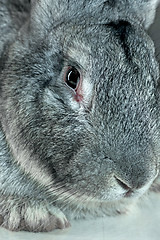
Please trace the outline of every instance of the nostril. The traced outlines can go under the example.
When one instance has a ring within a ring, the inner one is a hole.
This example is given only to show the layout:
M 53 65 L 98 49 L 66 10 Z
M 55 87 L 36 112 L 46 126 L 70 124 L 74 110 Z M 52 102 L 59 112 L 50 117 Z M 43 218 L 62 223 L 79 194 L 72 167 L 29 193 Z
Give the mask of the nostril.
M 116 180 L 120 186 L 124 189 L 128 191 L 132 189 L 125 183 L 121 180 L 116 177 L 115 178 Z

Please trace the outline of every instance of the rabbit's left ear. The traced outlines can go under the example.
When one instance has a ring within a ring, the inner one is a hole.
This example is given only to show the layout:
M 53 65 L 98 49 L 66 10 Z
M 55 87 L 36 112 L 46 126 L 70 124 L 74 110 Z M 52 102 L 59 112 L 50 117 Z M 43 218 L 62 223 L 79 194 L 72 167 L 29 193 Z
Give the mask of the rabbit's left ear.
M 132 13 L 136 14 L 139 18 L 139 19 L 146 29 L 151 25 L 154 20 L 156 9 L 160 0 L 98 0 L 30 0 L 31 2 L 30 26 L 30 30 L 34 33 L 36 32 L 39 38 L 45 33 L 47 34 L 49 30 L 63 23 L 68 23 L 72 21 L 73 23 L 84 24 L 88 21 L 91 25 L 91 22 L 95 24 L 104 24 L 108 22 L 113 21 L 119 20 L 120 17 L 128 17 L 133 18 Z
M 30 0 L 31 2 L 30 26 L 30 28 L 33 32 L 39 32 L 40 35 L 47 33 L 50 29 L 60 25 L 62 23 L 70 23 L 70 22 L 82 24 L 82 21 L 84 24 L 87 18 L 88 20 L 97 17 L 98 20 L 100 16 L 105 19 L 103 20 L 105 21 L 107 17 L 106 12 L 102 14 L 103 10 L 103 6 L 109 6 L 108 1 L 104 0 Z M 111 0 L 112 4 L 116 0 Z
M 157 9 L 158 4 L 160 4 L 160 0 L 135 0 L 134 3 L 135 9 L 138 14 L 136 14 L 140 16 L 139 17 L 142 21 L 146 29 L 148 29 L 153 22 L 155 17 L 156 11 L 156 7 Z
M 48 11 L 48 7 L 49 7 L 46 0 L 30 0 L 31 7 L 30 20 L 29 18 L 30 31 L 32 34 L 39 35 L 39 37 L 40 39 L 42 34 L 43 35 L 46 28 L 46 32 L 50 26 L 48 25 L 52 24 L 53 20 L 53 17 L 49 15 L 51 15 L 50 11 Z M 51 8 L 52 4 L 50 7 Z

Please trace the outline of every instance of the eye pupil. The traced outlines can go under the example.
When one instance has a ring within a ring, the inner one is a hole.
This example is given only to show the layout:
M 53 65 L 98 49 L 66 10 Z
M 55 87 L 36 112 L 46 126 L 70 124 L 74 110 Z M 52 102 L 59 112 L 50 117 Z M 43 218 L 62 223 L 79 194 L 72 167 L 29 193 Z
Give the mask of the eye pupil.
M 70 68 L 69 68 L 66 74 L 66 82 L 68 86 L 75 90 L 77 89 L 80 79 L 80 74 L 78 70 L 76 68 L 72 67 Z

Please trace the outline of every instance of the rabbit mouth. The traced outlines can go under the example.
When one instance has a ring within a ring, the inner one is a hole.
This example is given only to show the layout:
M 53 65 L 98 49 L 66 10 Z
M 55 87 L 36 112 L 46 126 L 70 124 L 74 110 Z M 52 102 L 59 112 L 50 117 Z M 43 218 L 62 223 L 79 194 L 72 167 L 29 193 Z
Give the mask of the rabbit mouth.
M 139 199 L 138 197 L 130 197 L 118 196 L 120 197 L 111 201 L 105 201 L 99 198 L 89 196 L 85 196 L 83 193 L 82 196 L 72 196 L 72 197 L 71 201 L 67 202 L 70 204 L 65 204 L 64 206 L 62 202 L 61 206 L 68 217 L 70 219 L 74 219 L 95 217 L 110 216 L 114 216 L 122 214 L 127 214 L 136 206 Z
M 118 202 L 130 204 L 131 203 L 137 201 L 141 198 L 146 195 L 146 194 L 152 187 L 153 182 L 157 179 L 159 172 L 157 172 L 156 176 L 147 183 L 142 187 L 138 189 L 129 187 L 120 180 L 113 176 L 112 182 L 112 186 L 111 184 L 103 188 L 98 187 L 99 185 L 96 187 L 94 186 L 91 190 L 91 185 L 89 189 L 88 190 L 87 186 L 81 186 L 69 184 L 67 185 L 57 185 L 56 190 L 53 191 L 56 192 L 57 197 L 57 201 L 61 204 L 64 202 L 72 206 L 74 205 L 78 208 L 87 208 L 93 205 L 101 205 L 105 207 L 105 206 L 110 205 L 112 206 L 120 204 Z

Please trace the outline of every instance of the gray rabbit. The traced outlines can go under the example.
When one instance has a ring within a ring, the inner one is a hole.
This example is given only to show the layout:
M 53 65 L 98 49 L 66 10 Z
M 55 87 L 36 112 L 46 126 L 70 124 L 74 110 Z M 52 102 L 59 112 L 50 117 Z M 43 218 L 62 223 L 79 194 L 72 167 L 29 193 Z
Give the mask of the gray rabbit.
M 153 0 L 27 0 L 0 0 L 0 225 L 10 230 L 16 231 L 23 230 L 37 232 L 69 227 L 72 219 L 122 214 L 127 212 L 130 208 L 134 204 L 150 191 L 157 191 L 159 187 L 158 181 L 160 153 L 160 133 L 159 68 L 155 56 L 154 44 L 148 35 L 146 30 L 153 21 L 158 1 Z

